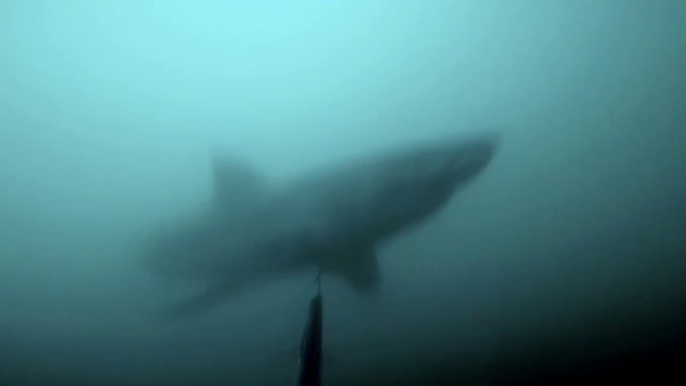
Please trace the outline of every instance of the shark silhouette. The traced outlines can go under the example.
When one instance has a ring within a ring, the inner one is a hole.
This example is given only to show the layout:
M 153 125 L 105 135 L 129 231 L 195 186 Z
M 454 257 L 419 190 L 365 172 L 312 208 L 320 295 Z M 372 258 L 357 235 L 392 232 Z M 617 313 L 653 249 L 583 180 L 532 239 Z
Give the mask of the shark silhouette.
M 484 170 L 497 152 L 499 136 L 489 132 L 445 140 L 438 143 L 425 143 L 366 158 L 311 175 L 279 188 L 269 187 L 260 175 L 249 166 L 229 157 L 214 157 L 213 162 L 215 193 L 212 205 L 193 219 L 177 224 L 166 232 L 159 231 L 149 237 L 144 260 L 148 268 L 156 274 L 169 278 L 190 279 L 204 284 L 206 290 L 170 308 L 168 317 L 180 317 L 215 307 L 231 296 L 251 286 L 301 271 L 318 269 L 325 274 L 335 275 L 364 295 L 374 294 L 382 283 L 376 251 L 382 243 L 418 225 L 445 206 L 456 191 L 465 186 Z

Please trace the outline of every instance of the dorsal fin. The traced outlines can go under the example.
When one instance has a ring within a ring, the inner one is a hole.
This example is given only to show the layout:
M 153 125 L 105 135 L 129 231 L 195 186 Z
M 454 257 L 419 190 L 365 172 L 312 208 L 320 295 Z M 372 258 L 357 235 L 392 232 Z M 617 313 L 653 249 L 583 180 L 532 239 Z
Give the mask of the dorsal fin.
M 253 203 L 262 195 L 264 187 L 262 180 L 255 170 L 245 161 L 233 156 L 221 155 L 216 154 L 212 157 L 214 184 L 214 199 L 218 206 L 232 210 L 237 210 Z

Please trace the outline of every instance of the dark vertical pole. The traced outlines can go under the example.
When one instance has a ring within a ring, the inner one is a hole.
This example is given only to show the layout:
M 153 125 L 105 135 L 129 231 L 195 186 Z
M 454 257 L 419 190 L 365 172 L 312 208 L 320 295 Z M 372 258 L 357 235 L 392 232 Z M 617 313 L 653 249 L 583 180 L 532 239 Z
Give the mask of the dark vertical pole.
M 321 270 L 317 277 L 317 293 L 313 298 L 310 303 L 308 320 L 301 344 L 300 363 L 298 378 L 298 386 L 320 386 L 322 383 L 322 351 L 323 329 L 323 297 L 321 293 Z

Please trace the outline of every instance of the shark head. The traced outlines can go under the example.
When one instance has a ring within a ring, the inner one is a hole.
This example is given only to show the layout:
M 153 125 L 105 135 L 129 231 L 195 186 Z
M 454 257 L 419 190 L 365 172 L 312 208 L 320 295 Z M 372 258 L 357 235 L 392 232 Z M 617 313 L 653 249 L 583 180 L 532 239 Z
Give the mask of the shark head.
M 499 142 L 499 135 L 488 133 L 455 142 L 421 150 L 413 157 L 408 159 L 415 174 L 408 176 L 414 183 L 424 187 L 428 191 L 444 191 L 449 194 L 455 189 L 471 181 L 489 165 L 497 151 Z
M 383 233 L 394 233 L 398 228 L 421 219 L 441 208 L 452 196 L 456 191 L 465 186 L 483 172 L 491 162 L 497 152 L 500 140 L 499 134 L 487 133 L 442 143 L 423 146 L 395 156 L 387 160 L 383 167 L 379 168 L 382 183 L 376 194 L 377 200 L 372 216 L 374 225 Z

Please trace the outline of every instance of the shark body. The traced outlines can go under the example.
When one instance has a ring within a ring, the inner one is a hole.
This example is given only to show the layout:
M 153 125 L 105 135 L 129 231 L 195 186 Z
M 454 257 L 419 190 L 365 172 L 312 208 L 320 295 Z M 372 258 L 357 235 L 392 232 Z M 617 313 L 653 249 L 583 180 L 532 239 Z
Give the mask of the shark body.
M 258 174 L 245 165 L 219 158 L 214 159 L 215 201 L 205 213 L 165 234 L 158 234 L 150 241 L 145 259 L 149 269 L 162 276 L 197 280 L 206 284 L 206 291 L 173 308 L 170 315 L 180 316 L 214 307 L 249 286 L 301 271 L 315 268 L 326 274 L 336 275 L 364 295 L 374 293 L 382 282 L 376 251 L 381 244 L 420 224 L 444 207 L 457 190 L 469 183 L 485 169 L 497 152 L 499 136 L 487 133 L 440 142 L 418 145 L 367 158 L 310 176 L 281 189 L 268 189 Z

